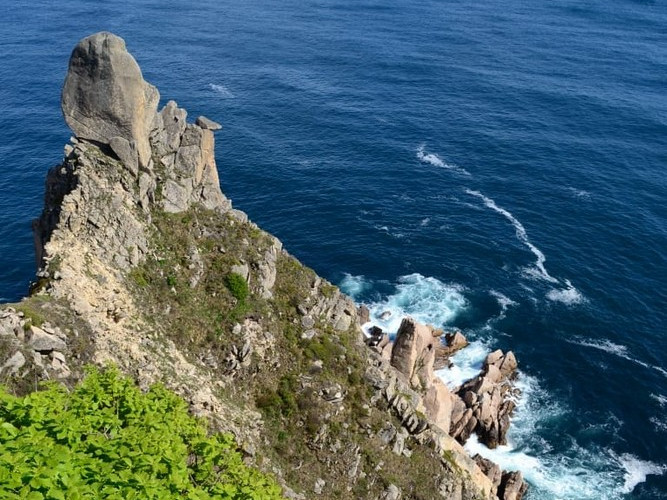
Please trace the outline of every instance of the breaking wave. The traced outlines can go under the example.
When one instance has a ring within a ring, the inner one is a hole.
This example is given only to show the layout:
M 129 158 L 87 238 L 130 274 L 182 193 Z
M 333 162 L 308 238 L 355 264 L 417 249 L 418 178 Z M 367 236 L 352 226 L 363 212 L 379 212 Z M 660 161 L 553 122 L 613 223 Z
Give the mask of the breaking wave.
M 651 474 L 662 474 L 667 470 L 666 466 L 644 461 L 630 454 L 617 454 L 610 448 L 585 448 L 572 438 L 566 444 L 564 449 L 554 450 L 555 446 L 537 436 L 537 429 L 568 418 L 568 411 L 540 388 L 538 380 L 521 372 L 517 384 L 521 391 L 508 436 L 508 444 L 491 450 L 479 442 L 474 434 L 465 444 L 466 450 L 472 455 L 477 453 L 495 462 L 504 470 L 520 470 L 530 485 L 528 499 L 533 500 L 597 500 L 603 498 L 609 500 L 620 500 Z M 620 423 L 613 419 L 609 427 L 617 427 Z
M 484 360 L 491 350 L 487 344 L 479 340 L 475 340 L 466 347 L 460 350 L 450 358 L 451 366 L 447 368 L 436 370 L 436 375 L 448 386 L 450 390 L 455 390 L 465 382 L 473 378 L 479 374 Z
M 456 284 L 445 283 L 433 277 L 426 277 L 418 273 L 399 277 L 391 292 L 377 300 L 371 301 L 366 303 L 371 315 L 371 322 L 391 334 L 396 333 L 404 316 L 410 316 L 422 323 L 430 324 L 439 327 L 444 327 L 451 323 L 457 315 L 467 307 L 468 303 L 463 294 L 463 287 Z M 363 292 L 373 288 L 373 284 L 361 276 L 346 276 L 340 284 L 342 290 L 356 300 L 360 298 Z

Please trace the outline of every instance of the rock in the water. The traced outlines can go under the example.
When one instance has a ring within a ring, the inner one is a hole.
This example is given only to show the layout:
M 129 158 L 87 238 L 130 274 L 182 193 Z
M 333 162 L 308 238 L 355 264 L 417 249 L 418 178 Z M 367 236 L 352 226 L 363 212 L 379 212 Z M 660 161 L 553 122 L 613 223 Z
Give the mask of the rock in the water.
M 363 305 L 361 305 L 358 309 L 358 321 L 360 325 L 362 325 L 370 321 L 370 311 L 367 306 Z
M 431 327 L 419 323 L 408 317 L 403 319 L 396 336 L 392 351 L 391 364 L 408 379 L 413 387 L 429 388 L 433 384 L 434 374 L 433 366 L 435 357 L 435 344 L 438 340 L 433 337 Z
M 203 116 L 199 116 L 195 123 L 203 129 L 208 130 L 213 130 L 213 131 L 222 129 L 222 126 L 218 123 Z
M 127 50 L 123 39 L 108 32 L 100 32 L 85 38 L 78 43 L 72 53 L 67 74 L 62 93 L 62 110 L 67 123 L 77 137 L 108 145 L 114 137 L 120 137 L 135 145 L 138 155 L 139 163 L 143 166 L 147 166 L 151 156 L 149 136 L 156 119 L 159 94 L 156 88 L 145 81 L 137 62 Z
M 511 381 L 516 375 L 517 362 L 511 350 L 505 354 L 498 349 L 488 355 L 483 365 L 482 373 L 473 379 L 467 382 L 459 389 L 455 407 L 461 415 L 460 408 L 461 402 L 474 413 L 468 424 L 460 417 L 452 418 L 452 426 L 449 433 L 462 443 L 468 438 L 471 432 L 477 433 L 481 442 L 490 448 L 494 448 L 507 442 L 506 437 L 510 423 L 510 417 L 515 407 L 515 403 L 512 399 Z
M 502 500 L 521 500 L 528 488 L 527 484 L 526 484 L 520 471 L 508 472 L 503 473 L 501 483 L 498 489 L 498 498 Z

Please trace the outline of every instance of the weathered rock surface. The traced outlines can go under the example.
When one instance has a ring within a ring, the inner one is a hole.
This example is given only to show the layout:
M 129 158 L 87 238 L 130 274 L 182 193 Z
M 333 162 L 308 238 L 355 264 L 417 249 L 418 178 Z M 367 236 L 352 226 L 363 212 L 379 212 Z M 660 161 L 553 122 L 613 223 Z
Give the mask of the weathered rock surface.
M 26 378 L 31 373 L 35 380 L 44 379 L 66 380 L 71 373 L 66 356 L 70 354 L 66 342 L 62 339 L 66 338 L 61 330 L 48 324 L 44 324 L 41 328 L 33 325 L 31 319 L 25 317 L 23 313 L 11 307 L 0 310 L 0 377 L 7 377 Z M 34 379 L 28 382 L 34 385 Z
M 156 88 L 144 81 L 141 71 L 135 60 L 127 51 L 124 40 L 108 32 L 101 32 L 85 38 L 79 42 L 72 53 L 62 95 L 62 108 L 66 122 L 78 137 L 108 145 L 113 138 L 120 137 L 136 147 L 140 164 L 147 167 L 151 154 L 149 140 L 149 135 L 153 127 L 159 99 L 159 94 Z
M 392 352 L 391 364 L 408 379 L 413 387 L 425 389 L 431 386 L 435 377 L 433 367 L 437 337 L 433 336 L 434 331 L 431 327 L 423 325 L 408 317 L 404 318 L 396 335 Z
M 524 480 L 521 471 L 517 471 L 515 472 L 507 472 L 503 473 L 500 485 L 498 489 L 498 498 L 501 500 L 520 500 L 527 491 L 528 487 Z
M 451 435 L 464 443 L 473 432 L 477 433 L 481 441 L 490 448 L 495 448 L 499 445 L 506 444 L 506 436 L 509 429 L 511 414 L 515 407 L 513 397 L 515 392 L 510 382 L 514 378 L 517 364 L 514 354 L 510 351 L 505 354 L 498 350 L 489 354 L 485 360 L 481 374 L 465 383 L 454 396 Z

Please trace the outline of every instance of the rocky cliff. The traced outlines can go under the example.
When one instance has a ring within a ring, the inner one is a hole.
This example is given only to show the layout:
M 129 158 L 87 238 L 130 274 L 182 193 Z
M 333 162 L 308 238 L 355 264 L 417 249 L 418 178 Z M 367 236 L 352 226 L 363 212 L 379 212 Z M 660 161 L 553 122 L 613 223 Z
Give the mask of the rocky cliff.
M 82 377 L 85 364 L 116 364 L 144 388 L 159 380 L 187 400 L 193 413 L 207 417 L 213 428 L 232 432 L 249 462 L 277 476 L 288 498 L 375 498 L 520 499 L 524 485 L 519 473 L 503 473 L 489 461 L 469 458 L 460 443 L 475 431 L 491 445 L 503 442 L 512 407 L 509 383 L 517 363 L 510 354 L 494 353 L 480 376 L 452 394 L 432 371 L 442 333 L 406 318 L 393 344 L 379 331 L 367 347 L 355 304 L 335 287 L 290 256 L 278 240 L 251 223 L 221 192 L 214 152 L 214 133 L 221 126 L 203 116 L 188 124 L 187 113 L 171 100 L 158 112 L 159 92 L 143 79 L 140 68 L 118 36 L 100 32 L 81 41 L 73 51 L 62 95 L 63 114 L 75 136 L 65 148 L 64 161 L 47 174 L 44 209 L 33 225 L 39 271 L 30 296 L 19 303 L 0 306 L 0 380 L 18 394 L 36 389 L 39 381 L 52 379 L 70 386 Z

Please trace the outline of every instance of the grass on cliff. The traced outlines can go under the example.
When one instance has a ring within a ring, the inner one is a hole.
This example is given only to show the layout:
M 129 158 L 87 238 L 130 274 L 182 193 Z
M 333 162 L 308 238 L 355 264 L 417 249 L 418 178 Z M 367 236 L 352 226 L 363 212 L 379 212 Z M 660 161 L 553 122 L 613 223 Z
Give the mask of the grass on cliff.
M 91 368 L 85 379 L 70 392 L 60 385 L 51 384 L 44 390 L 19 399 L 0 391 L 0 494 L 1 498 L 54 499 L 70 499 L 135 498 L 140 499 L 180 498 L 281 499 L 280 490 L 273 478 L 245 465 L 231 435 L 223 434 L 208 435 L 204 422 L 188 415 L 186 402 L 157 384 L 144 395 L 129 378 L 122 377 L 116 369 L 110 368 L 102 372 Z
M 301 322 L 303 307 L 331 299 L 338 292 L 335 287 L 319 279 L 315 273 L 287 254 L 279 254 L 276 264 L 276 279 L 271 299 L 263 299 L 258 292 L 256 274 L 272 242 L 270 237 L 251 224 L 194 207 L 184 214 L 153 214 L 155 255 L 128 274 L 138 301 L 148 313 L 144 319 L 175 342 L 187 355 L 199 360 L 213 355 L 221 364 L 233 346 L 240 347 L 246 340 L 235 326 L 249 320 L 273 339 L 270 349 L 263 358 L 254 352 L 249 364 L 230 374 L 218 367 L 216 377 L 227 381 L 216 395 L 236 406 L 259 410 L 263 416 L 262 443 L 256 451 L 255 463 L 279 466 L 288 484 L 308 498 L 313 497 L 315 482 L 321 478 L 328 484 L 320 498 L 378 498 L 390 483 L 409 485 L 405 495 L 411 498 L 434 498 L 437 494 L 437 477 L 442 471 L 437 454 L 417 447 L 411 457 L 396 455 L 377 438 L 377 433 L 389 420 L 400 426 L 385 408 L 379 409 L 369 403 L 373 392 L 364 380 L 366 353 L 355 324 L 345 332 L 335 331 L 325 317 L 313 317 L 315 335 L 309 339 Z M 233 270 L 245 265 L 250 275 L 249 281 Z M 350 476 L 358 456 L 358 475 Z
M 271 243 L 266 234 L 228 216 L 222 216 L 214 212 L 195 207 L 187 212 L 178 214 L 157 213 L 153 214 L 154 233 L 153 237 L 154 255 L 130 271 L 128 275 L 136 294 L 149 313 L 144 317 L 164 332 L 179 346 L 186 346 L 190 352 L 212 349 L 216 351 L 227 348 L 238 339 L 233 334 L 234 325 L 249 316 L 262 314 L 266 304 L 251 288 L 243 276 L 233 270 L 234 266 L 256 262 Z

